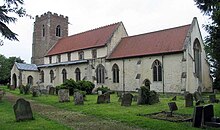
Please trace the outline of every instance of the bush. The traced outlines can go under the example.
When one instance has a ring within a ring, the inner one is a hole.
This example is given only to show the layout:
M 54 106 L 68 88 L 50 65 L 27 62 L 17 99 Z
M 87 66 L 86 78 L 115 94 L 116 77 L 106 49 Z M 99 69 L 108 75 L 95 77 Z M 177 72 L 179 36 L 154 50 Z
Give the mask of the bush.
M 29 94 L 30 86 L 28 83 L 26 86 L 22 85 L 20 89 L 20 93 L 26 94 L 24 95 Z M 23 92 L 21 92 L 21 91 L 22 91 Z
M 105 87 L 101 86 L 103 87 L 99 87 L 98 86 L 97 91 L 102 91 L 103 94 L 111 90 L 107 87 Z
M 82 81 L 78 81 L 77 84 L 79 90 L 87 92 L 85 93 L 87 94 L 91 94 L 93 89 L 94 89 L 95 86 L 92 82 L 83 80 Z
M 61 86 L 60 84 L 60 89 L 69 89 L 69 94 L 72 95 L 73 95 L 74 91 L 74 89 L 78 89 L 77 83 L 72 79 L 69 79 L 65 80 L 65 81 Z

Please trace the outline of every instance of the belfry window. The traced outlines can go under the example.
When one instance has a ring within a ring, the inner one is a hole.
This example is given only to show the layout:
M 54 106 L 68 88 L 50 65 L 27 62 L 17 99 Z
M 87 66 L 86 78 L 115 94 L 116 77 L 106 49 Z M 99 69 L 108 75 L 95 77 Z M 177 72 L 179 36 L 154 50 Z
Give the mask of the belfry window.
M 61 35 L 61 28 L 59 24 L 56 28 L 56 36 L 60 37 Z
M 162 81 L 162 66 L 159 60 L 155 60 L 152 65 L 153 71 L 153 81 Z

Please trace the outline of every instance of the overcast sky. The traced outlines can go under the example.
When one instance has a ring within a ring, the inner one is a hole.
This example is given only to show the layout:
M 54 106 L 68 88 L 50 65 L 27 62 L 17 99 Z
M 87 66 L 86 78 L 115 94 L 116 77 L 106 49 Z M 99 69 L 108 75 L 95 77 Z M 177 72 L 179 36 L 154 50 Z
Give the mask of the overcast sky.
M 188 24 L 192 22 L 193 17 L 197 17 L 199 22 L 203 37 L 207 35 L 201 25 L 209 23 L 207 17 L 204 17 L 200 11 L 195 5 L 194 0 L 24 0 L 27 13 L 33 16 L 40 15 L 49 11 L 67 16 L 69 17 L 69 35 L 72 35 L 81 32 L 99 27 L 118 22 L 122 21 L 129 35 L 130 36 L 164 29 Z M 4 45 L 0 47 L 0 53 L 7 57 L 14 56 L 19 57 L 27 63 L 31 63 L 32 47 L 32 39 L 34 19 L 24 18 L 19 18 L 16 24 L 10 24 L 11 29 L 18 34 L 19 42 L 4 40 Z

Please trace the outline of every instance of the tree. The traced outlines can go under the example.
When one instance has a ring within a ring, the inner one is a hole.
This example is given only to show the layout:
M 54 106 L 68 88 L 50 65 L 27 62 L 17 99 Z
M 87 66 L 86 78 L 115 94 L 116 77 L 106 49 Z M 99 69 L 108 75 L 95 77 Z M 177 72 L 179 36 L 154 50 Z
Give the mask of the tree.
M 205 26 L 206 31 L 210 34 L 205 38 L 205 48 L 207 52 L 208 57 L 211 62 L 213 68 L 213 75 L 215 79 L 214 82 L 213 87 L 219 89 L 220 89 L 220 51 L 220 1 L 218 0 L 194 0 L 197 6 L 203 13 L 205 15 L 209 16 L 210 20 L 211 18 L 211 23 Z
M 10 77 L 11 73 L 10 73 L 13 66 L 15 62 L 22 63 L 24 63 L 24 60 L 21 60 L 20 57 L 11 57 L 7 58 L 3 55 L 0 54 L 0 84 L 4 84 L 9 83 L 10 79 Z
M 7 25 L 10 23 L 15 23 L 17 20 L 17 18 L 13 16 L 15 16 L 21 17 L 28 16 L 26 13 L 25 9 L 21 6 L 24 4 L 24 0 L 4 0 L 4 4 L 1 6 L 0 7 L 0 32 L 4 38 L 8 39 L 14 41 L 12 40 L 18 41 L 17 34 L 15 33 L 10 29 L 9 29 Z M 3 45 L 3 40 L 0 39 L 0 45 Z M 11 15 L 13 15 L 12 16 L 8 16 Z

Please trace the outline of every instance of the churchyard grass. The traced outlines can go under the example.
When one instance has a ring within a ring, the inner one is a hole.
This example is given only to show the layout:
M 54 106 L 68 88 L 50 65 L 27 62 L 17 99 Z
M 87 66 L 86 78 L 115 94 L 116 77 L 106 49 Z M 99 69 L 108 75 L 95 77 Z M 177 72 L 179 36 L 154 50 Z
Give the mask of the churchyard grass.
M 169 111 L 169 109 L 167 103 L 171 101 L 172 97 L 162 95 L 160 99 L 160 103 L 159 103 L 152 105 L 137 105 L 137 102 L 132 102 L 132 105 L 129 107 L 121 106 L 120 102 L 118 102 L 118 98 L 116 94 L 111 94 L 111 103 L 107 104 L 97 104 L 97 95 L 86 95 L 86 100 L 83 105 L 74 105 L 73 100 L 73 96 L 70 97 L 71 102 L 63 103 L 59 103 L 58 101 L 58 97 L 54 95 L 45 95 L 38 97 L 32 97 L 32 95 L 27 95 L 19 94 L 18 90 L 14 91 L 10 91 L 11 93 L 30 99 L 34 100 L 38 102 L 51 105 L 60 108 L 85 114 L 109 120 L 116 120 L 127 124 L 131 126 L 134 126 L 148 129 L 163 130 L 165 129 L 170 130 L 174 129 L 183 130 L 192 130 L 197 129 L 192 127 L 192 123 L 188 122 L 178 123 L 160 120 L 153 119 L 141 116 L 138 116 L 138 114 L 147 114 L 157 112 L 165 111 Z M 175 101 L 178 107 L 178 110 L 173 113 L 187 114 L 191 114 L 192 116 L 193 111 L 193 107 L 189 107 L 187 108 L 186 109 L 184 100 L 182 96 L 177 96 L 177 100 Z M 215 111 L 215 115 L 219 117 L 220 115 L 220 105 L 219 103 L 214 105 Z M 220 95 L 218 93 L 217 98 L 220 99 Z M 208 128 L 211 129 L 215 129 L 213 128 Z M 195 101 L 194 104 L 195 106 Z
M 71 129 L 61 124 L 59 124 L 54 121 L 50 120 L 35 113 L 34 114 L 34 120 L 26 121 L 16 122 L 14 113 L 13 108 L 13 104 L 10 103 L 4 99 L 1 101 L 0 102 L 0 130 L 47 130 L 51 129 L 56 130 L 69 130 Z

